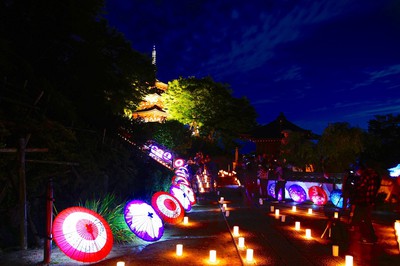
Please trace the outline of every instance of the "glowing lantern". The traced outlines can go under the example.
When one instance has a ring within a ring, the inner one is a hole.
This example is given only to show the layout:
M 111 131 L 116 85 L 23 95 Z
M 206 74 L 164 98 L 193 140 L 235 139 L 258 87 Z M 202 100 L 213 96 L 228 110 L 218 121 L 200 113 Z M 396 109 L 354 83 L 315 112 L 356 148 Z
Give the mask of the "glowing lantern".
M 296 231 L 300 230 L 300 223 L 301 222 L 297 221 L 295 223 L 295 230 L 298 230 Z
M 238 226 L 234 226 L 233 229 L 233 235 L 235 236 L 239 236 L 239 227 Z
M 345 258 L 345 266 L 353 266 L 353 256 L 349 255 L 346 255 Z
M 246 254 L 246 258 L 247 262 L 249 262 L 253 261 L 253 249 L 247 249 Z
M 311 229 L 306 229 L 305 234 L 306 232 L 305 237 L 308 239 L 312 238 L 311 237 Z
M 238 240 L 238 247 L 240 248 L 244 248 L 245 247 L 244 242 L 245 244 L 245 240 L 244 237 L 239 237 Z
M 212 263 L 216 263 L 217 259 L 216 258 L 216 250 L 210 250 L 209 255 L 209 261 Z
M 183 252 L 183 245 L 181 244 L 177 244 L 176 247 L 176 255 L 178 256 L 182 256 Z

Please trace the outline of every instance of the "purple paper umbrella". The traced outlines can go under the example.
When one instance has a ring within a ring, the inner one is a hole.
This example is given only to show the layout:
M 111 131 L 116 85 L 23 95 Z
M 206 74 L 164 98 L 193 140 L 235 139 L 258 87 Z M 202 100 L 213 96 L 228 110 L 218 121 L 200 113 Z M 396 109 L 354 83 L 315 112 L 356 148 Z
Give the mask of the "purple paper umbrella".
M 170 188 L 170 194 L 171 194 L 177 198 L 182 205 L 185 210 L 186 211 L 190 211 L 192 206 L 189 198 L 186 192 L 182 190 L 179 186 L 175 185 L 171 185 Z
M 130 229 L 135 235 L 144 240 L 151 242 L 159 240 L 163 236 L 164 228 L 162 220 L 151 205 L 139 200 L 134 200 L 127 203 L 124 210 L 124 217 L 127 224 Z
M 273 198 L 275 198 L 275 183 L 271 183 L 270 185 L 269 183 L 268 190 L 268 194 Z M 280 189 L 278 196 L 278 200 L 282 200 L 282 193 Z
M 299 185 L 295 184 L 292 184 L 288 189 L 289 194 L 292 200 L 298 203 L 302 203 L 303 202 L 307 199 L 307 195 L 305 190 Z

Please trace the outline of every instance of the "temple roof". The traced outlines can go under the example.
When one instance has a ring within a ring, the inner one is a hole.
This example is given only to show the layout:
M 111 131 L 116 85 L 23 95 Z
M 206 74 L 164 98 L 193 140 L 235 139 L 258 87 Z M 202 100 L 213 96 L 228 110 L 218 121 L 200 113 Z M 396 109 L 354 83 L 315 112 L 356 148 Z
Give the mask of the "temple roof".
M 279 113 L 281 114 L 273 121 L 265 125 L 257 127 L 248 133 L 249 137 L 253 139 L 280 139 L 283 137 L 282 132 L 303 132 L 311 136 L 312 134 L 310 130 L 307 130 L 300 127 L 287 120 L 283 113 Z

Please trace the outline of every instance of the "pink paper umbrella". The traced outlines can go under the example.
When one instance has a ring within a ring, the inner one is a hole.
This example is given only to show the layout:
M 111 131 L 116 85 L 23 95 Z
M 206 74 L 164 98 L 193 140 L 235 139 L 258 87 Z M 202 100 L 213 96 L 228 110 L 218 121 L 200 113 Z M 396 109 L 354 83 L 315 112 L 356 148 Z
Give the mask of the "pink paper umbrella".
M 169 193 L 165 192 L 156 192 L 152 197 L 151 203 L 153 207 L 165 223 L 175 224 L 182 221 L 184 217 L 184 209 L 179 200 Z
M 177 198 L 182 205 L 186 212 L 191 210 L 191 204 L 189 199 L 188 196 L 185 191 L 182 190 L 179 186 L 175 185 L 171 185 L 170 188 L 170 194 Z
M 143 240 L 151 242 L 159 240 L 162 237 L 164 230 L 163 222 L 156 212 L 153 207 L 145 202 L 138 200 L 132 200 L 126 204 L 124 211 L 125 220 L 128 226 L 133 233 L 137 236 Z
M 60 250 L 72 259 L 83 262 L 95 262 L 101 260 L 107 256 L 111 250 L 113 245 L 113 236 L 110 227 L 103 217 L 91 210 L 83 207 L 72 207 L 64 210 L 57 215 L 53 224 L 53 237 Z

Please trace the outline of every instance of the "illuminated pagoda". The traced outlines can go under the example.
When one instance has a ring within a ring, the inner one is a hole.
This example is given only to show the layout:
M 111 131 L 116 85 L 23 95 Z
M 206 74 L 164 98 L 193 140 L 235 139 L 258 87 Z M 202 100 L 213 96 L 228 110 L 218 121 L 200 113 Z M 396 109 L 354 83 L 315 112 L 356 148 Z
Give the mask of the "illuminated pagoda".
M 311 139 L 315 138 L 315 135 L 309 130 L 304 129 L 298 126 L 287 120 L 283 113 L 279 113 L 281 114 L 273 121 L 265 125 L 257 127 L 246 135 L 245 138 L 248 139 L 256 144 L 256 154 L 265 154 L 275 157 L 279 156 L 281 145 L 287 143 L 287 140 L 291 132 L 302 132 Z
M 142 102 L 140 102 L 138 107 L 135 112 L 132 113 L 132 119 L 140 119 L 146 122 L 159 122 L 159 123 L 163 122 L 168 118 L 168 114 L 164 108 L 161 98 L 162 93 L 163 93 L 168 89 L 168 85 L 156 79 L 153 85 L 149 87 L 149 92 L 144 98 Z M 155 46 L 153 46 L 152 57 L 152 64 L 156 66 L 156 51 Z

